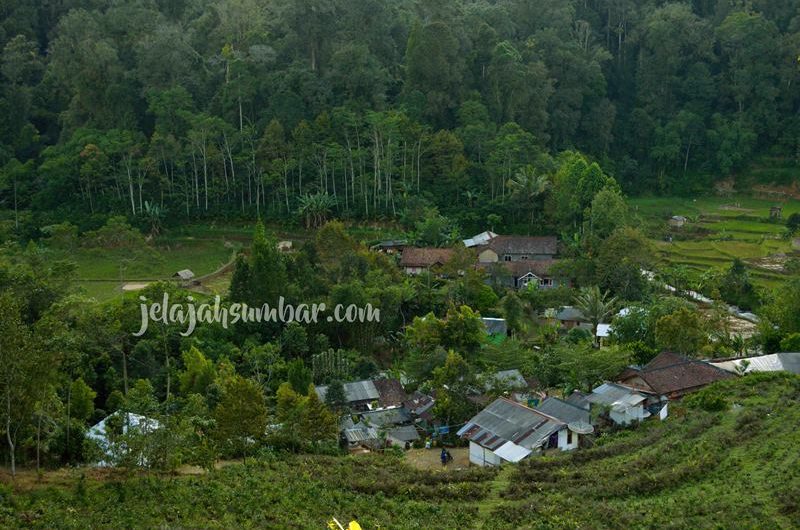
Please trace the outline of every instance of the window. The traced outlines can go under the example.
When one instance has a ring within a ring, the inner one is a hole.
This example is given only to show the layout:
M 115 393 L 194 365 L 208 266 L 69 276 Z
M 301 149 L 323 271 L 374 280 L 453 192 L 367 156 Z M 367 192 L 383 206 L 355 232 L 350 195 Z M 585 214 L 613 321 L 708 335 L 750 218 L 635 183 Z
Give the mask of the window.
M 504 256 L 504 261 L 508 262 L 512 261 L 511 257 L 512 256 L 507 254 L 505 255 Z
M 522 255 L 521 258 L 521 260 L 528 260 L 529 258 L 529 256 L 527 255 Z
M 542 279 L 539 281 L 539 285 L 542 287 L 552 287 L 553 285 L 553 280 L 551 279 Z
M 567 435 L 567 444 L 570 445 L 573 443 L 573 432 L 568 430 Z

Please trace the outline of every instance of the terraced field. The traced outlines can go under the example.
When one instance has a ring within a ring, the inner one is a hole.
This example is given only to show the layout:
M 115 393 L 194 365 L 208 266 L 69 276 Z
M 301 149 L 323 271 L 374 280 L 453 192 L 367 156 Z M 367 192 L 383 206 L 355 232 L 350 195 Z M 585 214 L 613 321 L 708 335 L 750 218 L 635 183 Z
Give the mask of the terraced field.
M 684 266 L 698 271 L 728 267 L 733 259 L 739 258 L 748 263 L 753 277 L 759 284 L 768 287 L 774 287 L 792 276 L 781 267 L 787 258 L 800 256 L 792 247 L 791 240 L 786 237 L 785 219 L 791 214 L 800 212 L 800 201 L 786 198 L 782 202 L 743 196 L 727 197 L 706 197 L 693 199 L 679 198 L 639 198 L 630 200 L 633 209 L 642 220 L 648 235 L 653 239 L 663 263 Z M 685 216 L 688 220 L 684 228 L 670 228 L 666 220 L 675 215 Z M 777 221 L 769 219 L 770 207 L 781 205 L 783 220 Z

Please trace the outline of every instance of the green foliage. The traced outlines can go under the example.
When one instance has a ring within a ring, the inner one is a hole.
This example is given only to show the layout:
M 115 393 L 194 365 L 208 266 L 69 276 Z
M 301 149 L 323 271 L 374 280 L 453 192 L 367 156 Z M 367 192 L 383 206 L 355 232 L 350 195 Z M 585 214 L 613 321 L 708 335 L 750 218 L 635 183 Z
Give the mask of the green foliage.
M 781 340 L 780 347 L 781 351 L 788 352 L 800 352 L 800 333 L 792 333 Z
M 304 393 L 312 382 L 313 378 L 311 371 L 306 366 L 304 362 L 300 359 L 295 359 L 288 364 L 287 372 L 288 380 L 295 392 L 300 393 Z
M 655 340 L 657 348 L 663 351 L 671 351 L 691 356 L 697 355 L 708 342 L 708 332 L 704 321 L 697 313 L 682 308 L 657 320 L 655 330 Z
M 194 393 L 204 395 L 209 387 L 214 381 L 216 373 L 213 362 L 205 357 L 201 351 L 193 346 L 182 354 L 185 370 L 179 374 L 180 389 L 182 393 L 186 395 Z
M 84 422 L 91 418 L 94 411 L 94 400 L 98 394 L 90 387 L 86 384 L 82 378 L 79 378 L 70 385 L 70 413 L 73 418 L 81 422 Z
M 216 422 L 215 434 L 220 442 L 230 444 L 230 448 L 235 455 L 246 455 L 249 447 L 264 436 L 267 424 L 267 410 L 261 388 L 254 381 L 235 375 L 222 382 L 220 402 L 214 411 L 214 418 Z

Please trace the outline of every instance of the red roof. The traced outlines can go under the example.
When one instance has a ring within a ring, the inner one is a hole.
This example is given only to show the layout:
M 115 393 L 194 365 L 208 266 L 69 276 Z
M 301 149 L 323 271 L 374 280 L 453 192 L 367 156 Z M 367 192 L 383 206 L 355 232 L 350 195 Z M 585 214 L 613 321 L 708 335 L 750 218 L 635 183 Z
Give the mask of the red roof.
M 372 381 L 377 390 L 380 398 L 378 399 L 380 407 L 388 407 L 401 406 L 409 398 L 398 379 L 380 379 Z
M 400 263 L 402 267 L 422 267 L 427 268 L 436 265 L 443 265 L 449 261 L 453 255 L 453 250 L 445 248 L 418 248 L 410 247 L 404 249 L 402 255 Z
M 638 377 L 654 392 L 676 398 L 717 381 L 727 379 L 734 376 L 732 374 L 703 361 L 690 359 L 680 354 L 669 352 L 663 352 L 656 357 L 640 370 L 627 370 L 617 379 L 620 383 Z

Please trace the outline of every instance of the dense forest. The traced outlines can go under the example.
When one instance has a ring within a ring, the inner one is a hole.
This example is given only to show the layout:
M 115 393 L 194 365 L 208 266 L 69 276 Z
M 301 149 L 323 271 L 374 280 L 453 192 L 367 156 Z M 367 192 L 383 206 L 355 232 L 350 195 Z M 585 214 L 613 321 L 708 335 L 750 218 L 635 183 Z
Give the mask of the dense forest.
M 402 1 L 280 0 L 64 0 L 50 3 L 21 0 L 3 3 L 0 27 L 2 74 L 0 81 L 0 199 L 7 211 L 4 228 L 34 238 L 36 228 L 68 219 L 83 229 L 98 228 L 109 213 L 124 214 L 142 226 L 154 218 L 172 221 L 202 217 L 291 218 L 313 224 L 330 216 L 356 219 L 400 219 L 431 206 L 467 227 L 485 229 L 487 215 L 498 215 L 508 224 L 519 223 L 518 201 L 529 201 L 557 165 L 552 158 L 565 150 L 580 151 L 617 179 L 625 192 L 695 193 L 763 158 L 793 165 L 798 151 L 800 5 L 789 0 L 663 2 L 651 0 L 524 1 L 520 0 Z
M 458 430 L 488 403 L 518 391 L 496 375 L 513 370 L 524 382 L 523 408 L 542 398 L 586 392 L 666 353 L 689 363 L 800 351 L 800 203 L 796 200 L 800 134 L 800 0 L 129 0 L 13 0 L 0 3 L 0 465 L 0 526 L 273 525 L 295 516 L 299 527 L 314 527 L 338 508 L 371 524 L 423 528 L 480 522 L 497 527 L 595 527 L 600 513 L 608 525 L 700 527 L 727 521 L 796 523 L 796 452 L 797 424 L 798 377 L 747 374 L 749 359 L 719 383 L 661 409 L 629 429 L 598 420 L 606 408 L 591 408 L 596 430 L 572 456 L 542 457 L 512 469 L 440 471 L 409 466 L 413 454 L 435 455 L 426 442 L 464 450 Z M 200 319 L 190 334 L 184 321 L 152 317 L 146 333 L 137 334 L 145 314 L 167 298 L 175 305 L 259 309 L 287 304 L 375 310 L 380 319 L 244 322 L 226 324 Z M 365 414 L 403 408 L 415 438 L 394 445 L 383 426 L 368 457 L 351 457 L 350 423 L 368 433 Z M 394 389 L 394 405 L 348 397 L 347 384 Z M 513 240 L 520 251 L 492 246 Z M 476 233 L 486 245 L 461 242 Z M 107 473 L 88 467 L 99 463 L 115 468 Z

